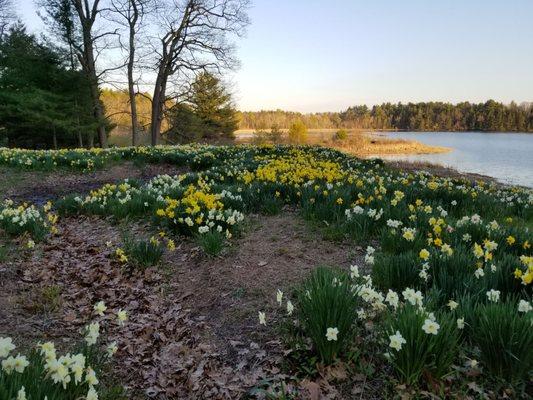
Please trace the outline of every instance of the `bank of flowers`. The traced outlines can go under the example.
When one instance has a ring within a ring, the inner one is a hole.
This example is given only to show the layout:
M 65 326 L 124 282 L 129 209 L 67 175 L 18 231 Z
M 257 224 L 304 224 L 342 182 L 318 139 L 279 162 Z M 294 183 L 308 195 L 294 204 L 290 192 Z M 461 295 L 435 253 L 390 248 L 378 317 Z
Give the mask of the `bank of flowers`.
M 351 239 L 360 245 L 370 245 L 364 259 L 371 274 L 363 275 L 355 265 L 325 280 L 326 273 L 309 283 L 318 296 L 324 292 L 332 296 L 331 312 L 325 316 L 312 304 L 314 296 L 305 294 L 288 300 L 286 313 L 300 320 L 303 333 L 311 339 L 313 351 L 325 362 L 343 358 L 357 335 L 371 322 L 376 327 L 385 362 L 390 365 L 399 380 L 411 385 L 420 384 L 423 378 L 440 381 L 469 360 L 493 379 L 524 386 L 529 379 L 533 365 L 533 316 L 531 303 L 533 283 L 533 192 L 529 189 L 440 177 L 424 173 L 409 173 L 387 168 L 378 160 L 364 161 L 330 149 L 313 147 L 269 146 L 238 146 L 232 147 L 185 146 L 179 147 L 133 148 L 78 152 L 88 159 L 135 159 L 147 162 L 169 162 L 190 167 L 190 172 L 177 176 L 162 175 L 147 182 L 127 181 L 104 186 L 87 194 L 71 195 L 57 202 L 54 210 L 60 214 L 93 214 L 118 218 L 133 217 L 147 218 L 173 232 L 191 236 L 217 232 L 229 239 L 249 213 L 277 213 L 288 207 L 298 208 L 303 217 L 319 225 L 328 236 L 337 239 Z M 2 150 L 3 163 L 13 164 L 38 159 L 63 165 L 76 152 L 35 154 L 25 151 Z M 3 211 L 13 224 L 14 217 L 27 214 L 26 220 L 46 220 L 27 205 L 19 209 L 10 204 Z M 335 312 L 335 307 L 344 307 L 349 303 L 350 313 Z M 270 317 L 261 309 L 260 322 L 265 325 Z M 344 285 L 351 288 L 338 297 L 337 292 Z M 345 300 L 350 295 L 355 295 L 355 300 Z

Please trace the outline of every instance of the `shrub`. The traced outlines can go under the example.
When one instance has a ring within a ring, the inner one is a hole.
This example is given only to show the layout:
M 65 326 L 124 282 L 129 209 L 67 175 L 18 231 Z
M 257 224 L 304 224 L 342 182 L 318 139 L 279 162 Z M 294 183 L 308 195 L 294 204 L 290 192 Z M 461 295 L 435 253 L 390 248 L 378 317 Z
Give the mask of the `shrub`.
M 264 130 L 258 129 L 253 132 L 252 140 L 252 144 L 256 145 L 260 145 L 265 144 L 268 140 L 268 133 Z
M 335 132 L 334 140 L 340 140 L 338 141 L 346 140 L 348 136 L 348 134 L 346 130 L 345 129 L 341 129 Z
M 298 294 L 298 301 L 302 327 L 306 335 L 311 339 L 314 348 L 324 363 L 329 364 L 337 357 L 341 357 L 343 351 L 352 338 L 354 331 L 354 315 L 357 303 L 357 297 L 353 290 L 347 275 L 325 267 L 320 267 L 313 271 L 311 275 L 304 283 Z
M 275 124 L 271 126 L 271 129 L 267 136 L 270 141 L 275 144 L 281 142 L 282 136 L 282 132 L 279 126 Z
M 441 379 L 449 372 L 451 365 L 457 354 L 460 336 L 456 326 L 455 318 L 449 314 L 438 314 L 435 321 L 440 325 L 436 334 L 426 333 L 423 328 L 424 325 L 429 318 L 428 314 L 417 307 L 407 303 L 395 312 L 390 314 L 385 324 L 385 340 L 390 343 L 388 357 L 402 382 L 410 385 L 417 384 L 423 375 L 430 376 L 437 379 Z M 400 334 L 404 341 L 399 350 L 391 346 L 393 342 L 393 336 Z
M 500 378 L 510 383 L 515 383 L 526 378 L 533 369 L 533 336 L 532 323 L 533 313 L 530 311 L 524 315 L 520 315 L 516 301 L 510 301 L 503 303 L 495 303 L 479 305 L 476 307 L 472 324 L 472 336 L 473 342 L 481 351 L 481 362 L 494 377 Z
M 305 125 L 301 120 L 296 120 L 290 127 L 288 132 L 289 142 L 293 144 L 301 144 L 306 142 L 307 138 L 307 129 Z

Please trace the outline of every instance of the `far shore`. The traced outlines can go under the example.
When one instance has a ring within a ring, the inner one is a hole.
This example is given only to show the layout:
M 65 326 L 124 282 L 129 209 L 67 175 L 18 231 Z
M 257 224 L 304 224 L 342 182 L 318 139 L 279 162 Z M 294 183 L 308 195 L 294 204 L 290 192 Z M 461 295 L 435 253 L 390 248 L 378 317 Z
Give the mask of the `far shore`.
M 370 157 L 384 155 L 425 154 L 442 153 L 449 152 L 453 148 L 438 146 L 430 146 L 414 140 L 397 139 L 379 135 L 379 131 L 355 130 L 349 130 L 347 138 L 342 140 L 335 139 L 335 133 L 338 129 L 309 129 L 306 144 L 317 145 L 334 148 L 361 157 Z M 254 136 L 254 130 L 239 130 L 235 132 L 236 143 L 256 143 L 261 139 Z M 285 136 L 287 130 L 282 130 Z
M 339 129 L 309 129 L 306 142 L 305 144 L 317 145 L 334 148 L 362 158 L 381 156 L 386 155 L 409 155 L 443 153 L 453 150 L 452 148 L 439 146 L 430 146 L 415 140 L 395 138 L 379 134 L 391 131 L 347 130 L 348 135 L 346 139 L 340 140 L 335 139 L 335 134 Z M 244 129 L 235 131 L 235 139 L 233 143 L 238 144 L 259 144 L 267 142 L 263 139 L 254 135 L 255 130 L 251 129 Z M 116 129 L 110 136 L 109 140 L 110 144 L 117 146 L 129 146 L 131 142 L 131 133 L 125 128 L 123 129 Z M 282 129 L 282 134 L 281 143 L 288 143 L 287 133 L 288 129 Z M 143 135 L 139 138 L 142 145 L 149 145 L 149 139 L 148 135 Z M 229 144 L 232 142 L 225 139 L 224 144 Z

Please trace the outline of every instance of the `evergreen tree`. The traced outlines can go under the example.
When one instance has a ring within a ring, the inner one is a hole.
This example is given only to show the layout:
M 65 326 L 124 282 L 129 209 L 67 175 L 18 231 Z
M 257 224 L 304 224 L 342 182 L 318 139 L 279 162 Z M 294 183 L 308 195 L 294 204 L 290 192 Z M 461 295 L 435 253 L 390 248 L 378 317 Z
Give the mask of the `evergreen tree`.
M 300 120 L 296 120 L 290 127 L 288 132 L 289 142 L 293 144 L 304 144 L 307 139 L 307 129 L 304 123 Z
M 64 64 L 64 54 L 44 43 L 40 43 L 33 35 L 28 34 L 23 24 L 19 23 L 13 26 L 0 42 L 0 134 L 4 143 L 11 146 L 38 148 L 47 148 L 60 146 L 71 146 L 79 142 L 78 133 L 95 129 L 96 123 L 92 116 L 87 82 L 83 75 L 76 71 L 68 70 Z
M 219 78 L 207 72 L 203 72 L 197 76 L 191 87 L 191 91 L 186 101 L 178 104 L 171 108 L 170 113 L 170 119 L 171 127 L 169 131 L 170 137 L 177 137 L 179 141 L 190 141 L 205 138 L 210 138 L 233 137 L 233 132 L 237 129 L 238 123 L 237 114 L 232 102 L 231 95 L 223 85 Z

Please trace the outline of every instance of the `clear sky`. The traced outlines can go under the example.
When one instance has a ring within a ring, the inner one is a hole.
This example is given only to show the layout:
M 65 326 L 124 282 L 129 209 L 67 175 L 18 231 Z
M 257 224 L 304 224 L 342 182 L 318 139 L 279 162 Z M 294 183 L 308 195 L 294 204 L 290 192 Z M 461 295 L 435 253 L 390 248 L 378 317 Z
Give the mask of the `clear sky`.
M 484 101 L 490 98 L 507 103 L 511 101 L 533 101 L 533 0 L 255 0 L 250 15 L 252 21 L 246 37 L 238 41 L 241 68 L 231 78 L 238 107 L 243 110 L 273 109 L 277 108 L 299 111 L 337 111 L 352 105 L 403 101 Z M 32 29 L 39 29 L 41 25 L 31 0 L 19 0 L 19 12 Z

